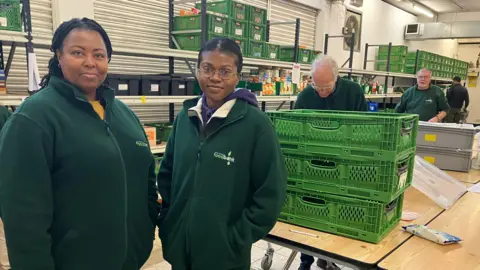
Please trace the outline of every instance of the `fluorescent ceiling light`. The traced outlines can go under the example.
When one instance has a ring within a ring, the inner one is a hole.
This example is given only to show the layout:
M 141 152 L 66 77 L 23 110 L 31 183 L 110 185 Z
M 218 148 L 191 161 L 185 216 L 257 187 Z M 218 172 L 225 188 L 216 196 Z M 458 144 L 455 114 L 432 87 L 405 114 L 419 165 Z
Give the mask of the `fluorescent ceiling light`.
M 434 16 L 434 14 L 426 9 L 418 6 L 416 5 L 413 6 L 414 10 L 415 10 L 426 16 L 430 18 L 433 18 Z

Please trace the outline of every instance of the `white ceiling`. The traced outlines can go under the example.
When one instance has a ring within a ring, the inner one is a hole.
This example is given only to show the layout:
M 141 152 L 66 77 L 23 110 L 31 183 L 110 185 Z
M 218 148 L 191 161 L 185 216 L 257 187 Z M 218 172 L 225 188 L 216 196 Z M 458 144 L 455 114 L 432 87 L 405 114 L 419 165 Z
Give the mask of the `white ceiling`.
M 420 4 L 420 5 L 429 9 L 435 13 L 444 13 L 465 12 L 480 11 L 480 0 L 383 0 L 383 1 L 393 5 L 410 13 L 417 15 L 421 15 L 419 12 L 413 9 L 413 3 Z

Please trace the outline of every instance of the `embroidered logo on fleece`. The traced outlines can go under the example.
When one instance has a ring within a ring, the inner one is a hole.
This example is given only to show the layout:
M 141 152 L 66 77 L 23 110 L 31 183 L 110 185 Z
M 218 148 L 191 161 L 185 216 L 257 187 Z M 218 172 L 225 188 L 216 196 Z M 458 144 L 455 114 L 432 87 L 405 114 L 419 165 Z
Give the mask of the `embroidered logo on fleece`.
M 230 166 L 230 164 L 235 162 L 235 158 L 233 157 L 232 156 L 232 152 L 230 151 L 227 155 L 220 153 L 216 152 L 214 153 L 214 157 L 219 159 L 227 161 L 227 166 Z
M 136 141 L 136 145 L 140 147 L 148 147 L 148 144 L 146 142 L 140 141 Z

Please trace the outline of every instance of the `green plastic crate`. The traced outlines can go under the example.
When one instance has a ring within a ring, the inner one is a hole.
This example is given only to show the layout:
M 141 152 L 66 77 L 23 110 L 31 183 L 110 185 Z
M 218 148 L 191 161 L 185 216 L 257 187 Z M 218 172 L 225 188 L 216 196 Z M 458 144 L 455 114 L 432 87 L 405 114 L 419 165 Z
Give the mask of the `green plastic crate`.
M 227 15 L 234 19 L 239 20 L 247 20 L 247 12 L 248 6 L 242 3 L 237 2 L 229 0 L 223 0 L 219 1 L 207 1 L 207 11 L 223 14 Z M 194 6 L 198 9 L 201 9 L 201 3 L 198 3 Z
M 389 72 L 394 72 L 403 73 L 404 71 L 404 64 L 395 63 L 391 63 Z M 382 62 L 378 63 L 378 61 L 375 66 L 377 71 L 387 71 L 387 64 L 386 62 Z
M 266 38 L 266 28 L 265 26 L 253 23 L 250 22 L 248 26 L 248 39 L 252 40 L 253 41 L 260 41 L 264 42 Z
M 201 48 L 201 33 L 188 33 L 186 34 L 174 34 L 174 36 L 178 44 L 182 50 L 186 50 L 199 51 Z M 209 33 L 207 37 L 209 41 L 211 38 L 229 37 L 225 35 L 220 35 L 212 33 Z
M 232 20 L 229 20 L 229 30 L 230 36 L 237 38 L 247 38 L 248 34 L 248 23 L 245 21 L 238 20 L 234 19 L 230 19 Z
M 280 46 L 275 44 L 265 43 L 263 56 L 265 59 L 274 60 L 278 60 L 279 56 L 279 52 Z
M 294 62 L 294 47 L 292 46 L 282 46 L 281 45 L 280 50 L 279 60 L 282 61 L 290 62 Z M 299 48 L 298 53 L 298 62 L 307 64 L 311 63 L 311 50 Z
M 409 74 L 416 74 L 416 71 L 414 66 L 405 66 L 404 71 L 404 73 Z M 417 70 L 418 71 L 421 67 L 418 67 Z
M 262 25 L 266 25 L 267 21 L 267 10 L 261 8 L 250 6 L 248 8 L 248 20 L 253 23 Z
M 405 59 L 406 61 L 405 55 L 401 54 L 391 54 L 390 57 L 390 63 L 392 64 L 396 63 L 401 64 L 405 64 Z M 378 55 L 377 56 L 377 60 L 383 61 L 387 61 L 388 59 L 388 54 L 380 54 Z
M 162 157 L 155 157 L 155 174 L 158 175 L 161 165 Z
M 201 30 L 201 15 L 193 15 L 191 16 L 178 16 L 174 17 L 174 31 L 193 30 Z M 228 20 L 227 18 L 210 14 L 207 14 L 207 31 L 217 34 L 223 35 L 227 35 L 228 29 Z
M 0 26 L 0 30 L 22 31 L 22 26 L 21 9 L 19 0 L 0 0 L 0 16 L 1 20 Z
M 260 41 L 256 41 L 250 40 L 249 41 L 247 45 L 247 56 L 251 58 L 262 58 L 264 53 L 264 47 L 265 43 Z
M 416 138 L 418 127 L 418 115 L 408 114 L 395 114 L 364 112 L 353 112 L 306 110 L 293 110 L 291 111 L 277 111 L 267 112 L 275 127 L 278 138 L 283 147 L 284 153 L 297 154 L 329 154 L 348 158 L 357 157 L 362 157 L 366 159 L 389 160 L 397 160 L 398 156 L 404 153 L 410 153 L 416 146 Z
M 285 161 L 288 174 L 288 182 L 289 186 L 311 191 L 317 191 L 344 196 L 354 197 L 382 202 L 390 202 L 401 194 L 411 185 L 415 160 L 415 154 L 413 151 L 400 157 L 394 161 L 388 161 L 366 160 L 362 158 L 356 158 L 346 159 L 333 156 L 318 154 L 310 156 L 304 155 L 284 154 Z
M 391 54 L 399 54 L 406 55 L 408 51 L 408 47 L 407 46 L 403 46 L 399 45 L 401 46 L 392 46 L 391 49 Z M 380 46 L 379 47 L 378 54 L 388 54 L 388 50 L 389 46 L 387 45 L 382 45 Z
M 304 191 L 296 189 L 290 188 L 287 191 L 285 201 L 280 215 L 279 220 L 284 222 L 314 229 L 361 240 L 374 243 L 378 243 L 399 223 L 402 213 L 404 194 L 401 195 L 389 203 L 384 203 L 322 193 Z
M 311 50 L 310 58 L 310 62 L 312 62 L 321 54 L 323 53 L 320 51 L 313 50 L 312 52 Z
M 247 55 L 247 44 L 246 39 L 242 38 L 234 37 L 232 37 L 232 41 L 233 39 L 239 46 L 241 50 L 243 55 Z
M 417 66 L 420 67 L 424 67 L 426 65 L 427 61 L 422 59 L 418 59 Z M 413 65 L 411 66 L 415 65 L 415 60 L 414 58 L 412 59 L 407 58 L 405 62 L 406 65 Z
M 172 130 L 172 126 L 168 123 L 151 123 L 147 124 L 144 124 L 147 126 L 156 128 L 157 144 L 160 144 L 164 142 L 167 142 L 171 131 Z

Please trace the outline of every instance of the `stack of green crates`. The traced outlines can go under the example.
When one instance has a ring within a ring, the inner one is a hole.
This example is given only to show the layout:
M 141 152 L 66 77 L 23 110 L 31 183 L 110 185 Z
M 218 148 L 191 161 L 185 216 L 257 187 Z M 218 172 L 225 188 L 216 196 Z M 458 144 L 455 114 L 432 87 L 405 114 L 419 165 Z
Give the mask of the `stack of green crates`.
M 294 46 L 281 46 L 280 49 L 280 55 L 279 60 L 289 62 L 294 62 Z M 311 63 L 312 55 L 313 51 L 308 49 L 303 48 L 299 48 L 298 51 L 298 62 L 301 63 L 307 64 Z
M 405 68 L 406 58 L 408 47 L 401 45 L 399 46 L 392 46 L 390 53 L 390 66 L 389 71 L 394 72 L 403 73 Z M 387 71 L 388 51 L 389 45 L 380 45 L 377 56 L 377 61 L 375 66 L 377 71 Z
M 268 53 L 268 50 L 266 41 L 267 21 L 266 17 L 267 13 L 267 10 L 252 6 L 248 6 L 247 11 L 247 20 L 248 18 L 247 27 L 247 47 L 246 56 L 252 58 L 261 58 L 259 59 L 267 58 L 271 59 L 271 56 L 276 56 L 274 51 L 272 52 L 273 54 Z
M 306 110 L 268 112 L 269 116 L 275 126 L 285 159 L 288 175 L 287 194 L 280 217 L 280 221 L 375 243 L 380 242 L 399 222 L 402 214 L 403 194 L 411 184 L 415 159 L 416 139 L 418 127 L 418 115 L 413 115 L 382 113 L 362 113 Z
M 408 52 L 406 59 L 405 73 L 414 74 L 418 71 L 423 68 L 427 68 L 432 70 L 432 75 L 435 77 L 447 78 L 451 79 L 455 76 L 459 76 L 463 79 L 465 79 L 468 71 L 468 63 L 466 62 L 451 58 L 450 58 L 426 51 L 418 51 L 417 69 L 415 71 L 415 63 L 417 55 L 416 51 L 412 52 Z
M 0 24 L 0 30 L 22 31 L 22 26 L 21 9 L 20 0 L 0 0 L 0 17 L 4 20 Z

